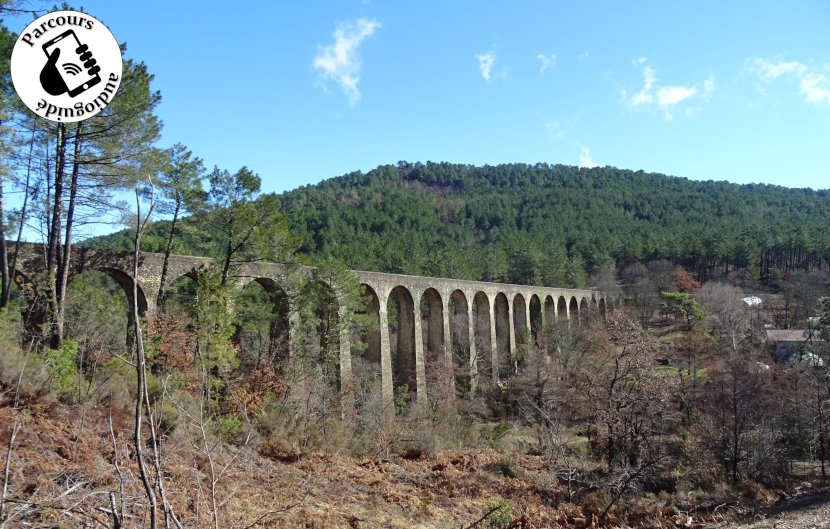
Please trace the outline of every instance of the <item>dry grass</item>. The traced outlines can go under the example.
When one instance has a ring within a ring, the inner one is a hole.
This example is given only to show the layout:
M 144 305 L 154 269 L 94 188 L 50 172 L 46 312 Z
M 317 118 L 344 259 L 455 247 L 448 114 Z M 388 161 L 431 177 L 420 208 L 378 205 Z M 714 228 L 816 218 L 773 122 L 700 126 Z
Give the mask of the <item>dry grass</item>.
M 554 510 L 544 504 L 546 467 L 542 458 L 515 454 L 514 462 L 527 473 L 523 480 L 506 478 L 485 469 L 497 464 L 503 454 L 494 450 L 471 450 L 443 452 L 430 458 L 414 450 L 388 459 L 356 459 L 332 454 L 312 453 L 298 459 L 275 452 L 266 457 L 253 448 L 245 449 L 231 465 L 219 485 L 220 527 L 246 527 L 265 513 L 296 504 L 292 509 L 263 517 L 255 527 L 456 527 L 480 517 L 485 507 L 499 496 L 510 501 L 515 512 L 524 513 L 540 523 L 549 519 Z M 12 518 L 7 526 L 52 527 L 83 527 L 85 523 L 100 526 L 108 524 L 109 491 L 119 492 L 119 478 L 114 464 L 115 454 L 109 428 L 109 407 L 88 410 L 81 432 L 79 408 L 55 403 L 47 405 L 26 405 L 26 420 L 13 445 L 7 510 Z M 176 433 L 165 441 L 163 452 L 168 497 L 179 519 L 188 527 L 210 526 L 205 504 L 207 489 L 207 461 L 197 456 Z M 113 408 L 112 417 L 124 484 L 126 526 L 136 526 L 146 515 L 137 466 L 128 443 L 132 418 L 128 410 Z M 13 421 L 11 408 L 0 408 L 0 444 L 7 445 Z M 238 448 L 225 446 L 228 454 Z
M 545 458 L 514 451 L 487 449 L 448 450 L 429 455 L 414 448 L 386 458 L 354 458 L 336 454 L 308 453 L 299 457 L 253 443 L 243 449 L 223 442 L 214 453 L 219 464 L 227 462 L 238 452 L 217 486 L 218 527 L 393 528 L 455 528 L 468 525 L 482 516 L 487 506 L 501 498 L 510 503 L 516 528 L 571 527 L 585 528 L 597 525 L 596 515 L 611 497 L 602 490 L 581 495 L 579 505 L 563 503 L 564 487 L 551 478 Z M 21 403 L 24 424 L 13 445 L 7 512 L 11 517 L 5 527 L 111 527 L 109 492 L 120 498 L 121 484 L 115 462 L 117 456 L 123 478 L 125 527 L 139 527 L 148 515 L 131 444 L 133 412 L 115 404 L 91 406 L 84 415 L 82 407 L 25 399 Z M 604 525 L 616 527 L 701 527 L 743 513 L 726 491 L 722 495 L 664 494 L 649 499 L 641 495 L 628 496 L 612 509 Z M 162 454 L 168 500 L 185 527 L 213 527 L 208 507 L 209 462 L 192 447 L 181 428 L 164 439 Z M 0 456 L 4 457 L 13 424 L 13 412 L 6 403 L 0 410 Z M 116 451 L 110 431 L 110 415 L 115 435 Z

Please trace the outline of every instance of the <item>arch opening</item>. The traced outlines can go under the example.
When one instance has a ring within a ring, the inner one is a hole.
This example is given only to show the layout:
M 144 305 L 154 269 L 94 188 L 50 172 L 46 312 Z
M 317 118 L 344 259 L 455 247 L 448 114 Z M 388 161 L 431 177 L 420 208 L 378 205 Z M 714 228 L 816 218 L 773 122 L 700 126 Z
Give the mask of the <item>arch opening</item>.
M 446 394 L 447 386 L 451 386 L 451 369 L 448 363 L 445 342 L 443 319 L 444 309 L 442 300 L 438 291 L 433 288 L 427 288 L 421 296 L 419 304 L 419 313 L 421 320 L 421 333 L 424 350 L 425 374 L 426 378 L 425 383 L 431 396 Z
M 510 348 L 509 307 L 507 296 L 503 293 L 499 293 L 496 297 L 494 303 L 496 338 L 499 374 L 500 379 L 506 379 L 512 372 L 513 365 Z
M 465 392 L 469 390 L 469 386 L 470 380 L 468 375 L 470 363 L 469 317 L 467 298 L 460 290 L 454 290 L 451 295 L 449 302 L 450 326 L 452 357 L 452 362 L 464 368 L 458 371 L 465 374 L 460 374 L 456 376 L 456 384 Z
M 540 298 L 535 294 L 531 296 L 529 305 L 530 317 L 531 344 L 535 344 L 538 340 L 539 334 L 543 326 L 542 309 Z
M 474 323 L 474 330 L 476 357 L 474 360 L 474 370 L 478 377 L 485 376 L 493 377 L 492 349 L 490 315 L 490 303 L 485 293 L 481 291 L 475 294 L 473 302 L 473 312 L 475 316 Z
M 96 270 L 105 274 L 112 278 L 116 283 L 120 285 L 126 295 L 131 308 L 133 296 L 133 278 L 123 271 L 111 268 L 101 268 Z M 139 283 L 137 290 L 138 298 L 138 313 L 140 317 L 146 317 L 148 306 L 147 300 L 144 291 Z
M 352 356 L 351 360 L 352 374 L 360 384 L 359 391 L 367 394 L 362 398 L 356 399 L 360 402 L 368 401 L 368 393 L 380 391 L 382 379 L 381 354 L 380 308 L 378 295 L 373 288 L 365 284 L 361 284 L 361 294 L 364 300 L 365 307 L 361 313 L 363 321 L 360 326 L 356 327 L 351 338 L 352 350 Z
M 528 339 L 526 333 L 530 331 L 529 323 L 527 320 L 527 315 L 526 306 L 524 298 L 521 294 L 515 294 L 513 302 L 514 330 L 517 343 L 516 345 L 526 343 Z
M 333 290 L 329 285 L 321 281 L 310 281 L 306 286 L 314 289 L 314 312 L 318 319 L 317 332 L 319 336 L 320 359 L 325 361 L 328 369 L 339 374 L 339 354 L 340 336 L 339 313 L 339 303 Z
M 299 305 L 305 317 L 298 319 L 296 327 L 296 339 L 294 345 L 297 358 L 301 358 L 306 369 L 314 369 L 333 387 L 340 387 L 340 333 L 339 302 L 333 290 L 324 282 L 314 279 L 306 283 L 299 292 Z
M 365 307 L 363 314 L 370 317 L 357 337 L 352 342 L 362 344 L 363 356 L 367 361 L 380 365 L 381 361 L 381 338 L 379 322 L 379 299 L 374 289 L 366 284 L 361 284 L 362 294 L 365 301 Z
M 410 399 L 414 399 L 417 394 L 415 344 L 415 321 L 414 302 L 409 290 L 402 286 L 397 286 L 390 292 L 387 302 L 387 308 L 390 342 L 390 349 L 393 379 L 393 389 L 396 398 L 401 397 L 404 390 L 408 389 Z
M 195 318 L 196 305 L 198 300 L 198 277 L 194 274 L 186 274 L 178 277 L 169 284 L 165 293 L 163 311 L 178 314 L 186 314 L 191 318 Z
M 600 317 L 604 320 L 605 320 L 607 316 L 605 299 L 601 298 L 599 301 L 598 305 Z
M 580 324 L 587 323 L 589 322 L 591 315 L 591 311 L 587 300 L 584 296 L 580 302 L 579 310 L 580 318 L 579 320 Z
M 171 281 L 166 290 L 163 302 L 156 319 L 156 324 L 162 327 L 162 332 L 166 332 L 168 325 L 173 326 L 175 330 L 190 333 L 197 331 L 198 322 L 199 294 L 198 276 L 194 273 L 190 273 L 178 277 Z M 194 334 L 194 342 L 187 344 L 193 354 L 197 354 L 197 347 Z
M 238 345 L 242 362 L 254 370 L 288 359 L 289 335 L 289 306 L 287 294 L 277 282 L 268 278 L 256 278 L 242 288 L 235 300 L 235 310 L 240 322 L 233 337 L 233 342 Z
M 556 305 L 552 296 L 548 295 L 545 299 L 544 306 L 545 326 L 551 326 L 555 323 L 556 317 Z
M 427 356 L 444 355 L 444 350 L 443 306 L 440 294 L 433 288 L 428 288 L 421 297 L 419 305 L 422 322 L 422 342 L 425 346 Z
M 601 318 L 600 308 L 598 303 L 596 297 L 592 296 L 590 304 L 590 309 L 591 317 L 597 319 Z
M 560 296 L 557 302 L 557 306 L 556 315 L 557 319 L 563 319 L 561 320 L 569 319 L 568 308 L 568 304 L 566 299 L 564 296 Z
M 132 324 L 132 307 L 123 285 L 104 272 L 89 269 L 76 276 L 67 284 L 64 305 L 64 338 L 78 343 L 77 359 L 79 370 L 89 377 L 114 354 L 123 355 L 128 344 L 128 338 L 132 338 L 134 331 Z M 83 388 L 77 388 L 78 393 L 89 389 L 85 383 Z
M 570 321 L 579 324 L 579 319 L 580 317 L 578 303 L 576 297 L 572 297 L 569 304 L 569 317 Z

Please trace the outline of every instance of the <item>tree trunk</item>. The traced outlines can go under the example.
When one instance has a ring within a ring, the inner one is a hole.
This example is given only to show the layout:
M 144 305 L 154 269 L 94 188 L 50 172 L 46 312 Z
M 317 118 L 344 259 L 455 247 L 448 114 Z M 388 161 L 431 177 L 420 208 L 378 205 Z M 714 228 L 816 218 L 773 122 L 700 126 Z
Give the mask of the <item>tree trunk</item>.
M 164 257 L 159 289 L 157 297 L 157 309 L 161 309 L 164 303 L 164 299 L 166 295 L 166 279 L 168 274 L 169 262 L 169 258 L 171 254 L 173 240 L 174 238 L 178 215 L 180 208 L 181 202 L 177 199 L 175 208 Z
M 54 197 L 48 236 L 47 249 L 47 271 L 49 284 L 50 334 L 49 346 L 55 350 L 59 345 L 63 334 L 62 322 L 58 319 L 57 275 L 59 270 L 60 252 L 60 241 L 61 229 L 64 163 L 66 140 L 66 124 L 60 123 L 58 129 L 56 152 L 56 161 L 54 185 Z
M 157 529 L 158 525 L 157 500 L 154 487 L 143 457 L 143 440 L 141 434 L 143 407 L 147 393 L 146 372 L 146 359 L 143 346 L 142 333 L 138 305 L 138 289 L 140 240 L 147 222 L 141 223 L 139 194 L 136 189 L 137 211 L 137 221 L 135 239 L 132 299 L 132 314 L 135 338 L 137 389 L 135 415 L 135 427 L 134 440 L 137 460 L 139 465 L 140 475 L 150 507 L 150 529 Z M 155 206 L 151 200 L 150 210 L 147 217 L 148 222 Z
M 10 275 L 8 263 L 8 258 L 6 244 L 5 221 L 4 199 L 2 174 L 0 174 L 0 267 L 2 270 L 0 274 L 1 278 L 0 283 L 0 308 L 6 307 L 8 300 L 8 294 L 10 287 Z M 0 121 L 0 129 L 2 129 L 2 121 Z
M 73 168 L 70 183 L 70 190 L 69 203 L 66 218 L 65 238 L 63 248 L 63 252 L 57 279 L 57 297 L 58 305 L 57 324 L 62 338 L 63 333 L 65 310 L 65 298 L 69 272 L 72 241 L 72 231 L 74 219 L 74 214 L 78 183 L 80 156 L 81 136 L 82 122 L 78 122 L 75 132 L 74 139 L 74 151 Z
M 232 256 L 232 243 L 229 237 L 227 251 L 223 267 L 221 281 L 221 285 L 223 288 L 226 283 L 229 272 L 230 265 Z
M 0 308 L 6 307 L 8 299 L 8 294 L 10 287 L 10 278 L 8 258 L 6 244 L 5 221 L 3 186 L 3 178 L 0 174 L 0 268 L 2 272 L 0 303 Z
M 32 132 L 32 136 L 30 144 L 30 151 L 27 165 L 26 182 L 24 190 L 24 200 L 21 211 L 20 223 L 10 270 L 11 278 L 12 282 L 14 279 L 14 274 L 16 270 L 19 253 L 20 243 L 22 239 L 22 233 L 26 220 L 26 216 L 29 194 L 31 170 L 31 166 L 36 129 L 36 121 L 33 121 Z M 9 301 L 11 285 L 9 284 L 2 294 L 3 298 L 3 302 L 0 306 L 5 306 Z

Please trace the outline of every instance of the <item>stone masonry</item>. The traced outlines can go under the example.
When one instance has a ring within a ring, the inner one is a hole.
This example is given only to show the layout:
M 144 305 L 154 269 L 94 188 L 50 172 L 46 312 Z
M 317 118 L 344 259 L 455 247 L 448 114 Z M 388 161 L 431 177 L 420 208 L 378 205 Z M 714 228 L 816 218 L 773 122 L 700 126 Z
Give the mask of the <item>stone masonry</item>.
M 454 350 L 463 350 L 472 375 L 489 376 L 496 380 L 509 372 L 519 333 L 526 327 L 533 337 L 547 323 L 564 317 L 570 324 L 578 324 L 580 316 L 596 313 L 604 316 L 606 308 L 613 302 L 597 290 L 564 289 L 357 271 L 353 271 L 364 286 L 368 300 L 367 312 L 376 314 L 379 325 L 366 333 L 366 359 L 380 363 L 383 399 L 389 406 L 394 401 L 394 379 L 413 381 L 418 400 L 426 398 L 426 351 L 443 351 L 451 365 Z M 120 251 L 74 247 L 69 281 L 86 270 L 96 270 L 107 274 L 121 286 L 132 302 L 133 253 Z M 154 316 L 164 254 L 140 253 L 139 258 L 138 302 L 140 316 L 149 319 Z M 43 244 L 22 243 L 13 279 L 21 288 L 37 293 L 45 265 L 45 253 Z M 244 264 L 233 270 L 241 287 L 252 281 L 282 287 L 285 279 L 276 265 Z M 166 286 L 184 275 L 195 279 L 211 267 L 212 260 L 208 258 L 171 255 Z M 350 378 L 352 370 L 350 337 L 344 332 L 340 340 L 340 359 L 341 379 Z M 395 296 L 399 309 L 393 360 L 388 319 L 388 301 Z M 298 316 L 289 308 L 289 334 Z M 15 244 L 8 242 L 10 265 Z M 427 308 L 425 317 L 421 307 L 423 297 Z

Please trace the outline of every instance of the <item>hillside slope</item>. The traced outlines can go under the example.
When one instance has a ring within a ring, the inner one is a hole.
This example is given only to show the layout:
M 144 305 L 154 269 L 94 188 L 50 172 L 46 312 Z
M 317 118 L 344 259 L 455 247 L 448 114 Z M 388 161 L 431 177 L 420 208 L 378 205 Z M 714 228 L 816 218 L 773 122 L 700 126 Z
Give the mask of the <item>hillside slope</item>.
M 481 167 L 444 163 L 402 163 L 382 166 L 367 173 L 355 172 L 278 195 L 293 232 L 302 240 L 300 250 L 313 260 L 328 255 L 337 256 L 354 269 L 559 286 L 582 286 L 586 275 L 604 263 L 621 265 L 667 258 L 705 276 L 758 261 L 764 274 L 773 266 L 785 270 L 827 267 L 830 260 L 830 194 L 825 190 L 791 189 L 778 186 L 701 181 L 609 167 L 588 169 L 561 165 L 507 164 Z M 177 249 L 181 253 L 210 255 L 215 247 L 210 236 L 190 227 Z M 127 231 L 87 241 L 89 245 L 129 248 L 130 238 Z M 148 250 L 160 246 L 166 223 L 160 222 L 146 240 Z

